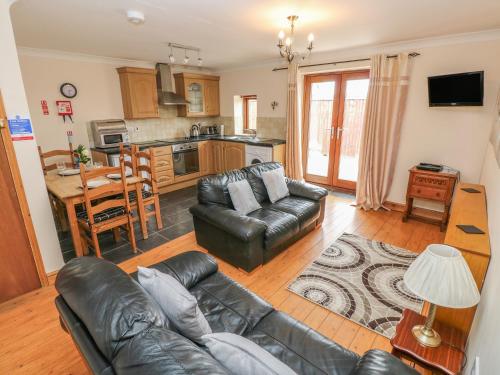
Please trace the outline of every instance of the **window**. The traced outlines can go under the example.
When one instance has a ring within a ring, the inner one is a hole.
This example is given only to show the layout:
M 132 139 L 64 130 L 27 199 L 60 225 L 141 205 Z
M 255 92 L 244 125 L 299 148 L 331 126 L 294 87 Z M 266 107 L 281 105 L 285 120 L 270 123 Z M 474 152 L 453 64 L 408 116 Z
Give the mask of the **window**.
M 257 95 L 248 95 L 242 96 L 243 104 L 243 130 L 257 130 Z

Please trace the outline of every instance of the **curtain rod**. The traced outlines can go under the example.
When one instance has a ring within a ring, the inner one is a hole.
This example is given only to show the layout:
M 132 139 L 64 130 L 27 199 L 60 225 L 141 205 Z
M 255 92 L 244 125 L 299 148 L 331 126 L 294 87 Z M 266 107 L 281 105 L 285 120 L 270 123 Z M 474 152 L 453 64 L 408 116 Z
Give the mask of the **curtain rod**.
M 370 61 L 370 58 L 362 58 L 360 59 L 345 60 L 339 61 L 312 64 L 302 65 L 298 67 L 300 68 L 312 67 L 319 66 L 330 65 L 334 65 L 342 63 L 348 63 L 357 62 Z M 420 53 L 414 52 L 409 53 L 410 58 L 411 57 L 415 57 L 420 56 Z M 287 70 L 289 68 L 287 67 L 282 67 L 278 68 L 273 68 L 273 71 Z M 385 57 L 390 58 L 394 58 L 398 56 L 396 55 L 388 55 Z

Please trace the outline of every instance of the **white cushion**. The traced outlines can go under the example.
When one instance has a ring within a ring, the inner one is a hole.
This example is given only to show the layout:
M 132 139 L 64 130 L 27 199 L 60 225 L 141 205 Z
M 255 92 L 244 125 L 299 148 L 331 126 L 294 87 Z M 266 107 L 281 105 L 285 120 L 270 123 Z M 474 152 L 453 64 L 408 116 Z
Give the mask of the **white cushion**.
M 165 314 L 176 327 L 182 335 L 198 343 L 202 344 L 201 337 L 212 332 L 208 322 L 199 308 L 196 298 L 180 283 L 176 279 L 169 275 L 161 272 L 155 269 L 138 267 L 138 278 L 139 282 L 156 301 L 160 306 Z
M 242 375 L 297 375 L 293 370 L 270 353 L 255 343 L 241 336 L 231 333 L 224 332 L 208 334 L 202 337 L 203 342 L 212 356 L 217 360 L 232 373 Z
M 262 173 L 262 178 L 268 194 L 271 203 L 275 203 L 277 201 L 290 195 L 289 192 L 284 174 L 284 171 L 282 167 L 276 169 L 268 171 Z
M 230 183 L 227 186 L 233 205 L 236 211 L 237 211 L 243 215 L 247 215 L 249 213 L 261 208 L 261 207 L 257 201 L 248 181 L 246 180 L 242 180 Z

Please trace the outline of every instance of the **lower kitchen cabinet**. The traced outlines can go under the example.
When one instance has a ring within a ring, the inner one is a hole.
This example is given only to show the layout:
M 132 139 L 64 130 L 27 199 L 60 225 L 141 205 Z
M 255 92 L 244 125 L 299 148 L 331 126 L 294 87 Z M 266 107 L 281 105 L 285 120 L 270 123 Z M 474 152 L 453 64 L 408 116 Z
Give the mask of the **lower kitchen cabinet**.
M 224 143 L 226 142 L 220 141 L 211 141 L 212 146 L 213 166 L 213 170 L 215 174 L 223 173 L 225 171 L 224 154 Z
M 245 144 L 236 142 L 224 142 L 223 148 L 224 162 L 224 170 L 228 170 L 239 169 L 243 168 L 245 165 Z
M 203 142 L 198 142 L 198 148 L 199 164 L 200 176 L 204 176 L 215 173 L 214 167 L 212 147 L 211 142 L 205 141 L 201 141 Z

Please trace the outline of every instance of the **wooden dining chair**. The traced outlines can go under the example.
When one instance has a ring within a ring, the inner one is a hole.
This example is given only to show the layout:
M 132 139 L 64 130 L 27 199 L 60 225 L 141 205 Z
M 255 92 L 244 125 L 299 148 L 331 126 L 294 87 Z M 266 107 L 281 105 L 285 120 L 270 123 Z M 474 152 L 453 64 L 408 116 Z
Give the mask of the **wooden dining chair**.
M 78 222 L 84 255 L 88 253 L 88 246 L 89 244 L 94 248 L 96 257 L 102 257 L 98 239 L 98 234 L 109 230 L 113 230 L 114 238 L 117 243 L 120 238 L 119 228 L 127 230 L 129 239 L 134 253 L 136 253 L 137 249 L 134 232 L 127 184 L 125 172 L 125 163 L 121 156 L 119 167 L 106 167 L 87 170 L 84 165 L 80 165 L 80 173 L 84 195 L 85 210 L 77 215 Z M 122 178 L 118 181 L 114 181 L 95 188 L 90 188 L 88 184 L 90 180 L 105 179 L 107 174 L 120 174 Z
M 75 164 L 74 153 L 72 143 L 69 143 L 69 150 L 65 150 L 59 149 L 43 152 L 41 147 L 38 145 L 38 151 L 41 164 L 44 175 L 49 171 L 53 170 L 57 168 L 57 162 L 64 158 L 65 160 L 64 162 L 67 168 L 75 168 Z M 51 164 L 47 164 L 47 160 L 52 158 L 58 158 L 53 160 Z
M 129 147 L 130 146 L 126 146 L 122 143 L 121 142 L 119 146 L 120 150 L 120 156 L 124 159 L 124 163 L 127 171 L 127 167 L 128 168 L 132 171 L 132 175 L 137 175 L 137 168 L 136 170 L 137 162 L 136 157 L 132 151 L 133 145 Z
M 69 150 L 65 150 L 59 149 L 43 152 L 41 147 L 38 145 L 38 151 L 41 164 L 44 175 L 48 172 L 57 168 L 57 162 L 64 160 L 65 166 L 68 168 L 75 168 L 74 153 L 71 141 L 69 144 Z M 65 232 L 69 229 L 66 214 L 65 206 L 56 197 L 49 195 L 53 214 L 62 232 Z
M 147 238 L 148 236 L 147 222 L 151 216 L 155 216 L 156 220 L 157 230 L 162 229 L 163 227 L 160 209 L 159 194 L 157 185 L 156 166 L 156 160 L 151 148 L 147 152 L 138 150 L 140 149 L 136 146 L 132 146 L 132 153 L 134 154 L 136 162 L 136 169 L 139 177 L 143 178 L 142 183 L 141 194 L 138 195 L 134 190 L 129 193 L 132 207 L 137 207 L 141 223 L 141 227 L 143 238 Z M 152 205 L 152 209 L 148 208 Z

